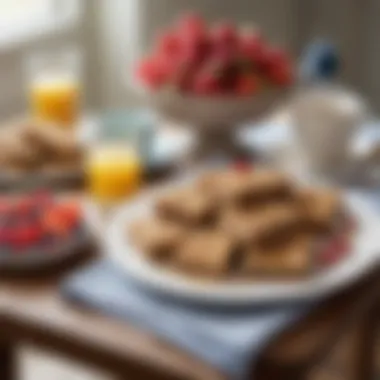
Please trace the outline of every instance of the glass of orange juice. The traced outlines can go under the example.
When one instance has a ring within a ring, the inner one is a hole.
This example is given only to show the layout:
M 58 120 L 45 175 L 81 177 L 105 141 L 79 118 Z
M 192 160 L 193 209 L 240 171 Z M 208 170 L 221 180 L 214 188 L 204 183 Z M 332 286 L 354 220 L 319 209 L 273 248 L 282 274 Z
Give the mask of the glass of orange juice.
M 154 120 L 149 112 L 137 109 L 122 109 L 109 111 L 100 116 L 96 140 L 89 146 L 85 168 L 86 172 L 87 187 L 90 197 L 97 205 L 106 207 L 116 205 L 134 195 L 138 192 L 142 184 L 144 171 L 150 166 L 153 136 L 154 132 Z
M 111 206 L 118 203 L 137 192 L 141 185 L 142 181 L 142 163 L 138 153 L 131 145 L 116 143 L 104 143 L 97 146 L 93 146 L 88 153 L 87 161 L 85 167 L 88 188 L 91 198 L 97 203 L 102 205 Z
M 71 127 L 78 121 L 80 108 L 80 80 L 79 76 L 80 66 L 80 57 L 79 52 L 72 50 L 64 50 L 53 53 L 37 53 L 31 56 L 27 63 L 28 77 L 28 93 L 30 108 L 33 115 L 36 119 L 47 123 L 51 123 L 65 127 Z

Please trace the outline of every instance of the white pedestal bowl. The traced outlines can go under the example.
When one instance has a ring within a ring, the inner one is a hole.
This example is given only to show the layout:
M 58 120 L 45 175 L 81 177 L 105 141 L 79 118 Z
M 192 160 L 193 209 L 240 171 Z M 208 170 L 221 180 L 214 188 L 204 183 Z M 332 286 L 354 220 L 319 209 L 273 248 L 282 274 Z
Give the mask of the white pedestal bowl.
M 211 97 L 191 96 L 182 95 L 172 91 L 162 91 L 155 93 L 150 93 L 147 95 L 149 104 L 155 108 L 161 116 L 192 129 L 198 136 L 198 144 L 195 152 L 197 157 L 204 157 L 216 151 L 229 155 L 238 155 L 242 148 L 236 144 L 234 136 L 237 127 L 242 124 L 256 121 L 264 116 L 286 97 L 287 90 L 283 89 L 268 89 L 253 96 L 241 97 L 224 95 Z

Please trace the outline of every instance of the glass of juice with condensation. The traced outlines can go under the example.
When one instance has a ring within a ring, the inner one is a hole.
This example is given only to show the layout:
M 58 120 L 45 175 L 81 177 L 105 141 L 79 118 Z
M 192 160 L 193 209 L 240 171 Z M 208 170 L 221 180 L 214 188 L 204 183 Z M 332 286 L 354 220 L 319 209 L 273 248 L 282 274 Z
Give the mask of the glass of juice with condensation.
M 132 147 L 124 144 L 109 143 L 97 146 L 93 146 L 88 153 L 87 160 L 85 167 L 88 188 L 90 197 L 98 204 L 112 206 L 135 194 L 140 188 L 142 181 L 142 166 L 140 157 L 136 150 Z
M 29 79 L 28 80 L 28 93 L 30 110 L 34 118 L 44 123 L 49 123 L 64 127 L 72 127 L 78 122 L 80 111 L 80 80 L 79 75 L 80 57 L 77 51 L 69 50 L 49 53 L 41 53 L 31 56 L 27 65 Z

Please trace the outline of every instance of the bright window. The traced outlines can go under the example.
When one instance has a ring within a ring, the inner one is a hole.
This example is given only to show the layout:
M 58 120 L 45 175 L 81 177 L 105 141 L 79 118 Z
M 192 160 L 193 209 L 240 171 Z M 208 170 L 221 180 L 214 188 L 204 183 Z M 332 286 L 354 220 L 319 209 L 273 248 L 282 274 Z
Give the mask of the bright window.
M 0 46 L 16 44 L 17 42 L 57 30 L 73 19 L 72 15 L 77 14 L 78 0 L 0 0 Z
M 0 0 L 0 25 L 5 26 L 25 22 L 31 19 L 40 19 L 48 17 L 54 14 L 54 6 L 55 0 Z

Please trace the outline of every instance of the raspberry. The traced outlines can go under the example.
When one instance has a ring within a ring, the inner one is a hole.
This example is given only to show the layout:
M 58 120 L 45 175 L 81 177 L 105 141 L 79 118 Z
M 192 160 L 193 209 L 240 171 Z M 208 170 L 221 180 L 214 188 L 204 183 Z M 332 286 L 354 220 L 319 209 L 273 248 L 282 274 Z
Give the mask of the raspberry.
M 155 89 L 163 85 L 167 81 L 171 71 L 171 65 L 170 60 L 162 56 L 152 57 L 149 59 L 143 61 L 139 63 L 137 74 L 140 79 L 150 87 Z
M 47 190 L 39 190 L 34 193 L 30 195 L 30 199 L 34 200 L 37 204 L 49 204 L 53 202 L 54 198 L 52 194 Z
M 238 40 L 238 36 L 235 27 L 231 24 L 227 23 L 223 23 L 218 25 L 212 30 L 211 37 L 211 47 L 212 53 L 215 58 L 227 61 L 231 64 L 235 62 L 238 58 L 239 48 Z
M 191 36 L 197 38 L 205 36 L 206 32 L 207 32 L 205 23 L 201 16 L 196 13 L 188 13 L 181 18 L 179 24 L 179 31 L 181 35 L 186 35 Z
M 216 77 L 209 73 L 200 73 L 194 80 L 193 87 L 193 91 L 195 94 L 204 95 L 210 95 L 218 93 L 219 88 L 218 84 L 218 80 Z
M 178 36 L 172 32 L 171 31 L 167 31 L 159 37 L 158 41 L 158 45 L 159 53 L 167 56 L 172 58 L 178 55 L 178 54 L 180 50 L 180 41 Z
M 190 90 L 196 68 L 188 62 L 184 63 L 179 63 L 177 66 L 173 75 L 172 83 L 174 84 L 175 88 L 179 89 L 182 92 L 186 92 Z
M 321 259 L 323 264 L 331 265 L 337 262 L 344 256 L 349 252 L 350 246 L 348 241 L 344 236 L 339 236 L 334 238 L 328 243 L 326 247 L 321 254 Z
M 41 228 L 38 226 L 23 226 L 25 227 L 20 227 L 14 230 L 12 236 L 11 235 L 12 246 L 16 246 L 18 247 L 23 246 L 23 247 L 31 245 L 33 245 L 39 241 L 42 237 L 43 234 Z
M 79 221 L 81 216 L 81 211 L 79 206 L 75 203 L 66 203 L 58 205 L 57 206 L 55 212 L 61 215 L 62 219 L 66 221 L 66 223 L 70 226 L 76 225 Z
M 54 209 L 46 211 L 46 212 L 42 219 L 42 225 L 45 231 L 49 232 L 56 235 L 67 235 L 69 231 L 73 225 L 71 221 L 68 220 L 64 217 L 59 209 Z
M 263 42 L 262 38 L 259 34 L 255 33 L 249 33 L 251 34 L 242 35 L 239 43 L 240 51 L 242 58 L 254 63 L 258 60 L 262 60 L 263 48 Z
M 249 161 L 245 160 L 237 160 L 233 165 L 234 169 L 238 171 L 239 172 L 243 172 L 243 173 L 251 171 L 253 167 L 252 168 L 252 164 Z
M 235 26 L 231 23 L 227 22 L 223 22 L 214 27 L 211 33 L 213 43 L 226 46 L 236 46 L 238 41 L 238 35 Z
M 258 83 L 257 78 L 251 75 L 250 76 L 246 75 L 238 79 L 235 88 L 235 93 L 239 95 L 244 96 L 252 95 L 256 93 L 258 89 Z
M 279 64 L 275 64 L 269 68 L 269 70 L 268 74 L 271 81 L 280 86 L 289 86 L 293 81 L 293 74 L 289 66 L 287 65 Z

